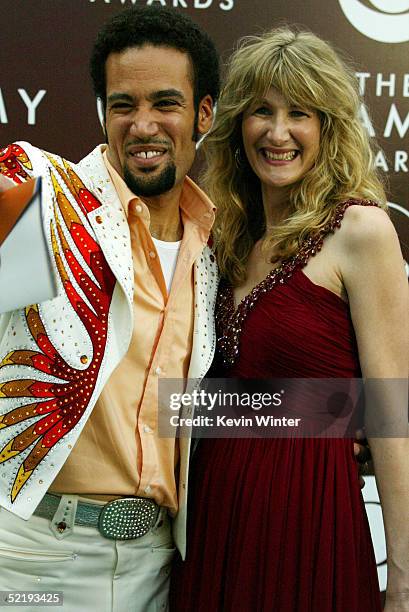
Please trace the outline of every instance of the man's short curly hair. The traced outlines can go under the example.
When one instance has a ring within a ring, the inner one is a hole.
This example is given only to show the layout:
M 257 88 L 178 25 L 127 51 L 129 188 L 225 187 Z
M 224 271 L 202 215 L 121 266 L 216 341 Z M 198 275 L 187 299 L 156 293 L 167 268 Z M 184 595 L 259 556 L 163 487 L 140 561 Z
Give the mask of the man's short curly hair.
M 215 103 L 219 94 L 220 82 L 219 58 L 214 44 L 209 36 L 195 23 L 189 18 L 172 9 L 152 7 L 132 7 L 117 14 L 105 24 L 98 34 L 93 49 L 90 62 L 90 72 L 95 94 L 102 101 L 104 109 L 106 108 L 106 76 L 105 67 L 108 56 L 112 53 L 120 52 L 129 48 L 149 45 L 170 47 L 186 53 L 190 57 L 193 69 L 193 79 L 194 101 L 196 110 L 201 99 L 206 95 L 210 95 Z

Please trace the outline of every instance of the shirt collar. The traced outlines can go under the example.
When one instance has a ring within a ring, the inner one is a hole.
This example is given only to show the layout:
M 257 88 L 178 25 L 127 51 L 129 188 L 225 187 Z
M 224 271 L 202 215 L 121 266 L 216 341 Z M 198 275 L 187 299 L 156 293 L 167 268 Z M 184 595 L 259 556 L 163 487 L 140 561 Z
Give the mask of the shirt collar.
M 214 222 L 216 208 L 211 201 L 201 189 L 188 177 L 186 177 L 184 183 L 180 203 L 183 221 L 188 219 L 209 233 Z M 109 161 L 107 154 L 107 148 L 102 153 L 104 162 L 120 201 L 126 215 L 128 218 L 129 206 L 131 202 L 142 206 L 142 211 L 141 215 L 149 224 L 150 218 L 149 209 L 143 201 L 130 190 L 123 179 Z

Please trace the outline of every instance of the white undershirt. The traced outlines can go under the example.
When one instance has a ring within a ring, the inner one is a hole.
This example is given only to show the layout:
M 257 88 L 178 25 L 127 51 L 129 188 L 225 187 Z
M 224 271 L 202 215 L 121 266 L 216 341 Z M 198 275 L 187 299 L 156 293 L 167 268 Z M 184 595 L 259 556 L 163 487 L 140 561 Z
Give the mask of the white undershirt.
M 171 242 L 163 241 L 152 237 L 154 243 L 160 260 L 162 271 L 167 289 L 169 294 L 171 286 L 176 267 L 178 255 L 180 250 L 181 241 Z

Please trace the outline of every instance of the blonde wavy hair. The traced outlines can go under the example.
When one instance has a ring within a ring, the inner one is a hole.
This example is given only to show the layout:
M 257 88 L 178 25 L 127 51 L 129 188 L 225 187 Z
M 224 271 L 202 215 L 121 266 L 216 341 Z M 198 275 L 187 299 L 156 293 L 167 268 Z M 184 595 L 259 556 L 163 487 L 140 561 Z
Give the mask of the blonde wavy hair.
M 320 230 L 329 220 L 337 204 L 350 198 L 371 199 L 386 209 L 386 196 L 379 174 L 374 164 L 375 145 L 359 118 L 361 101 L 354 72 L 337 54 L 329 44 L 310 32 L 290 27 L 280 27 L 258 36 L 250 36 L 243 39 L 231 57 L 218 106 L 214 125 L 203 145 L 207 165 L 201 182 L 218 209 L 214 232 L 215 245 L 221 274 L 236 286 L 246 280 L 246 262 L 254 244 L 266 231 L 260 183 L 247 161 L 243 148 L 241 128 L 243 114 L 255 101 L 260 100 L 271 87 L 277 89 L 291 105 L 316 111 L 320 119 L 320 142 L 319 153 L 314 165 L 300 181 L 292 187 L 289 199 L 289 216 L 265 235 L 263 249 L 274 262 L 285 260 L 294 255 L 303 241 Z

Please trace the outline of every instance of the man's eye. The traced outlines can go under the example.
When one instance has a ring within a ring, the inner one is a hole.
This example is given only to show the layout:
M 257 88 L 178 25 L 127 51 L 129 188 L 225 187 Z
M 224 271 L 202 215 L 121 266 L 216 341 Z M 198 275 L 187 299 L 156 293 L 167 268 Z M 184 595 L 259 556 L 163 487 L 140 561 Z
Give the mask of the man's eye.
M 174 100 L 169 99 L 165 99 L 157 102 L 156 106 L 160 108 L 168 108 L 178 106 L 178 103 Z
M 131 108 L 131 104 L 126 102 L 117 102 L 113 104 L 112 104 L 110 108 L 114 110 L 126 110 L 130 108 Z

